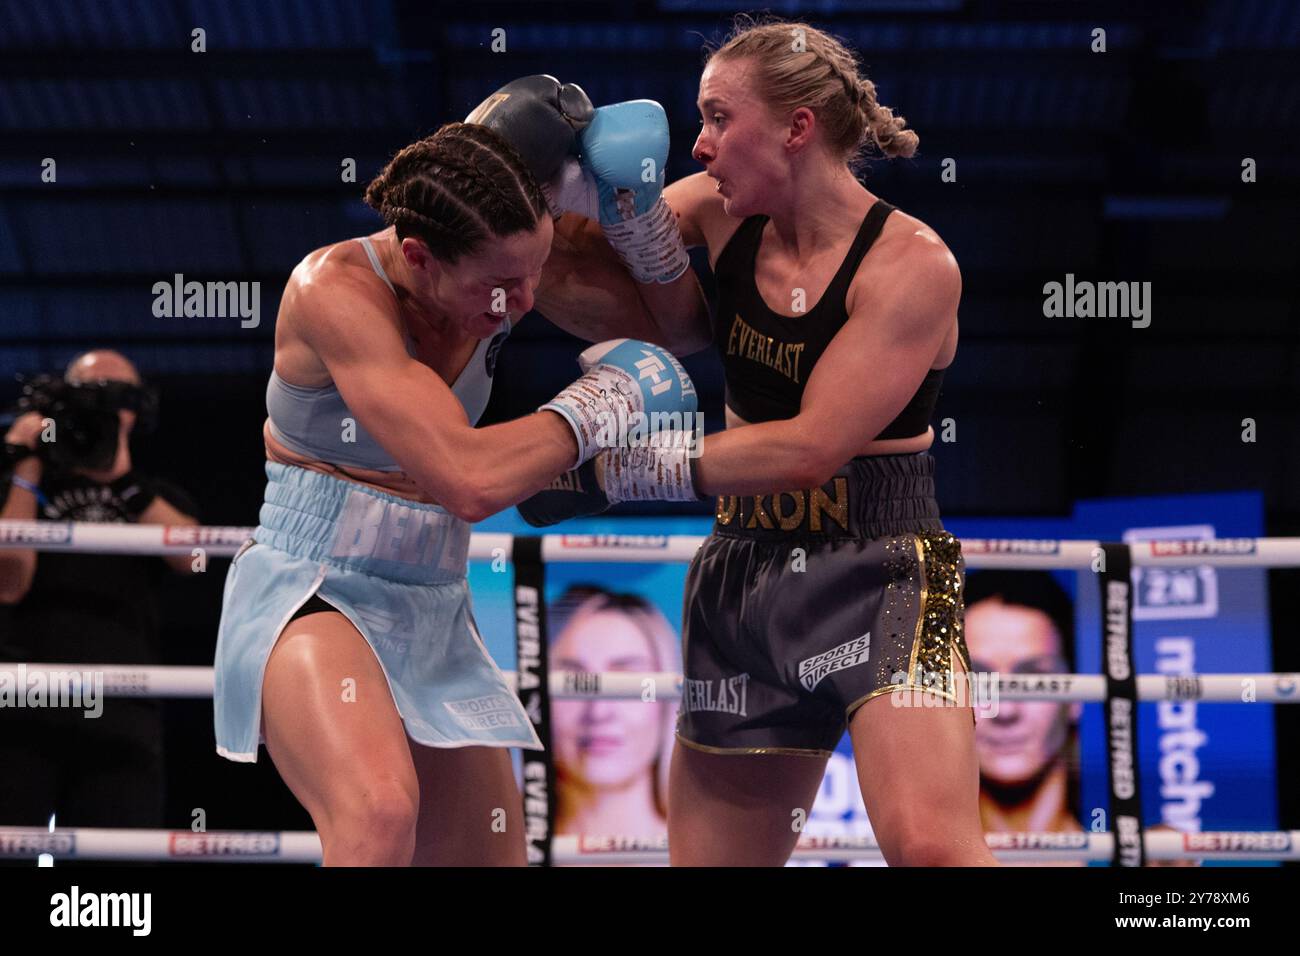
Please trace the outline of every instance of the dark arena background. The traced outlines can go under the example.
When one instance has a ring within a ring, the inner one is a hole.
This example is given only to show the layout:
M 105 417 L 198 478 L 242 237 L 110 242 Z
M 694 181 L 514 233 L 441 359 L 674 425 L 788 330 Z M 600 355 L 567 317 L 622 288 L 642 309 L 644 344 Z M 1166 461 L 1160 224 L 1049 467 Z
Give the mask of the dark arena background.
M 1300 5 L 1286 0 L 1079 3 L 976 0 L 825 0 L 764 8 L 834 33 L 859 52 L 864 73 L 921 139 L 913 159 L 871 159 L 861 175 L 866 186 L 942 235 L 961 267 L 960 346 L 933 416 L 939 504 L 958 537 L 1005 539 L 1141 540 L 1127 530 L 1165 528 L 1157 537 L 1260 539 L 1300 536 L 1300 275 L 1298 122 L 1300 118 Z M 21 374 L 57 373 L 87 348 L 119 349 L 160 392 L 157 431 L 133 436 L 135 467 L 185 490 L 203 526 L 256 526 L 265 482 L 262 431 L 277 309 L 289 272 L 310 250 L 382 227 L 361 197 L 367 183 L 400 147 L 464 116 L 495 89 L 517 77 L 545 72 L 581 85 L 597 106 L 646 97 L 662 103 L 672 126 L 668 183 L 701 170 L 690 151 L 701 126 L 696 101 L 705 45 L 721 43 L 740 7 L 712 0 L 427 3 L 398 0 L 0 0 L 0 404 L 13 413 Z M 1193 750 L 1206 786 L 1184 820 L 1167 789 L 1178 783 L 1155 736 L 1168 715 L 1144 703 L 1139 728 L 1147 822 L 1192 832 L 1300 829 L 1299 707 L 1202 702 L 1202 728 L 1220 726 Z M 1206 612 L 1136 614 L 1139 673 L 1156 673 L 1170 640 L 1195 640 L 1197 673 L 1300 672 L 1300 570 L 1291 567 L 1197 571 L 1189 604 Z M 211 831 L 302 831 L 313 826 L 264 753 L 253 767 L 215 754 L 210 699 L 165 700 L 165 828 L 191 832 L 199 809 Z M 502 348 L 485 425 L 528 414 L 576 377 L 582 342 L 535 315 Z M 159 665 L 211 667 L 229 550 L 197 575 L 157 575 Z M 258 283 L 260 318 L 156 316 L 154 285 L 184 281 Z M 1047 284 L 1086 281 L 1148 284 L 1149 321 L 1049 314 Z M 1108 798 L 1100 702 L 1087 704 L 1068 761 L 1081 830 Z M 707 534 L 711 505 L 622 507 L 584 531 Z M 680 630 L 680 578 L 623 577 L 625 565 L 592 563 L 559 579 L 646 592 Z M 1101 673 L 1101 612 L 1091 573 L 1067 578 L 1075 606 L 1078 673 Z M 486 641 L 505 670 L 515 667 L 509 590 L 478 592 L 475 602 Z M 723 421 L 723 367 L 712 348 L 683 359 L 698 387 L 709 432 Z M 712 302 L 716 292 L 704 248 L 691 251 L 693 267 Z M 859 833 L 850 795 L 826 832 Z M 1212 722 L 1238 709 L 1263 715 L 1251 726 Z M 512 513 L 477 530 L 528 532 Z

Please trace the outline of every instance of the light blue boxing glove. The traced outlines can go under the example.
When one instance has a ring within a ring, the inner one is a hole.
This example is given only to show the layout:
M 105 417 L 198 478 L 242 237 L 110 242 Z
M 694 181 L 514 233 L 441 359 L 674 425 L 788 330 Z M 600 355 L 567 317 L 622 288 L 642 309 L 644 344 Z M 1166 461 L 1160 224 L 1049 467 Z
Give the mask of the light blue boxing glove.
M 578 136 L 581 161 L 592 173 L 598 187 L 599 219 L 602 225 L 613 225 L 643 215 L 651 210 L 662 195 L 669 148 L 669 130 L 665 112 L 660 104 L 651 100 L 635 100 L 602 107 L 593 112 L 592 121 Z
M 635 100 L 595 109 L 591 123 L 579 134 L 580 161 L 568 163 L 549 186 L 548 198 L 557 208 L 581 213 L 600 222 L 607 239 L 619 254 L 637 281 L 666 283 L 675 280 L 689 268 L 689 260 L 675 215 L 663 199 L 669 144 L 668 122 L 662 106 L 653 100 Z
M 616 339 L 595 344 L 579 355 L 579 365 L 584 374 L 541 408 L 562 415 L 573 431 L 579 448 L 575 468 L 592 458 L 601 448 L 625 446 L 630 435 L 644 435 L 655 427 L 690 428 L 697 408 L 697 393 L 688 373 L 670 352 L 651 343 L 629 339 Z

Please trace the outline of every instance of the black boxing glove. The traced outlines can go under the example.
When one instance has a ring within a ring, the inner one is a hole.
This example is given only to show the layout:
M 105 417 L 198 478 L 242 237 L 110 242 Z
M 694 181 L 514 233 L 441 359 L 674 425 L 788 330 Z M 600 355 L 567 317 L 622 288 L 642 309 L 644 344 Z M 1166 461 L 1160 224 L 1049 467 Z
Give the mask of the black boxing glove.
M 559 476 L 546 488 L 517 505 L 518 511 L 527 523 L 534 527 L 546 527 L 571 518 L 592 516 L 608 510 L 611 504 L 597 478 L 594 458 L 585 462 L 575 470 Z
M 586 93 L 575 83 L 562 84 L 555 77 L 543 74 L 524 77 L 508 83 L 479 104 L 465 119 L 466 123 L 484 125 L 500 134 L 519 151 L 539 184 L 545 184 L 555 177 L 566 157 L 576 155 L 578 150 L 578 134 L 590 124 L 595 109 Z

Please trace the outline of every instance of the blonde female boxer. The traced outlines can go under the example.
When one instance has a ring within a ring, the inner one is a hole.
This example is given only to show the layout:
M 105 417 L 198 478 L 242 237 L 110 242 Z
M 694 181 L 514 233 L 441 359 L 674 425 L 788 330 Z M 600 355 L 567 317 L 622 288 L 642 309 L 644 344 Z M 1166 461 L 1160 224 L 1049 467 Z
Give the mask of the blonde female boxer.
M 233 760 L 252 762 L 263 739 L 274 764 L 319 829 L 326 864 L 523 864 L 521 803 L 506 747 L 540 747 L 526 714 L 484 648 L 473 621 L 465 576 L 470 523 L 527 496 L 596 451 L 591 436 L 602 414 L 624 423 L 633 412 L 693 410 L 694 390 L 670 355 L 646 343 L 613 341 L 584 352 L 585 374 L 534 415 L 480 430 L 472 427 L 488 401 L 496 353 L 515 319 L 527 312 L 552 239 L 552 222 L 530 164 L 558 162 L 585 121 L 578 94 L 547 77 L 516 86 L 508 116 L 532 145 L 528 160 L 491 128 L 455 123 L 401 150 L 365 191 L 389 228 L 311 252 L 293 271 L 280 307 L 264 431 L 268 482 L 258 528 L 232 563 L 227 579 L 216 656 L 215 721 L 218 752 Z M 645 381 L 647 359 L 664 373 Z
M 853 175 L 851 163 L 868 142 L 890 157 L 912 155 L 918 138 L 881 103 L 847 47 L 808 24 L 749 21 L 711 54 L 701 79 L 698 104 L 703 125 L 692 154 L 707 169 L 654 193 L 654 184 L 635 185 L 621 157 L 652 156 L 659 135 L 602 108 L 581 136 L 582 159 L 561 196 L 565 207 L 584 215 L 563 220 L 538 293 L 539 309 L 582 322 L 593 340 L 615 332 L 617 310 L 586 309 L 570 294 L 579 263 L 586 283 L 654 329 L 637 331 L 683 355 L 714 344 L 725 369 L 727 430 L 707 437 L 701 458 L 684 446 L 603 453 L 565 482 L 520 506 L 539 525 L 621 501 L 718 495 L 717 524 L 688 575 L 683 641 L 685 683 L 669 797 L 670 853 L 675 864 L 780 864 L 788 858 L 818 788 L 827 756 L 848 726 L 864 801 L 889 864 L 992 865 L 980 828 L 972 710 L 958 690 L 969 660 L 962 634 L 962 562 L 959 543 L 943 529 L 934 495 L 931 417 L 944 371 L 955 355 L 961 278 L 953 256 L 933 229 L 872 195 Z M 713 318 L 684 259 L 686 246 L 706 246 L 719 285 Z M 635 282 L 614 267 L 621 257 Z M 920 706 L 938 698 L 953 706 Z

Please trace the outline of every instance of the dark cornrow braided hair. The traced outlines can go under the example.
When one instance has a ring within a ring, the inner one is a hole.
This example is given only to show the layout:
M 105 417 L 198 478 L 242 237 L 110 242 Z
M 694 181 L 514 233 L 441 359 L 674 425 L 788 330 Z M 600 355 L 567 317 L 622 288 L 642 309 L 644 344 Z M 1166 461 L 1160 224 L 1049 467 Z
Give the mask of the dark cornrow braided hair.
M 487 186 L 494 192 L 503 204 L 512 204 L 523 200 L 528 202 L 529 186 L 536 187 L 536 180 L 526 168 L 521 156 L 498 135 L 484 126 L 473 124 L 457 124 L 458 128 L 449 134 L 465 144 L 473 159 L 468 163 L 472 167 L 482 162 L 490 168 L 503 165 L 499 154 L 493 151 L 498 142 L 508 147 L 519 161 L 520 170 L 518 175 L 507 166 L 505 170 L 513 179 L 508 182 L 505 175 L 495 176 L 488 180 Z
M 399 239 L 414 237 L 424 242 L 435 257 L 453 264 L 463 256 L 475 254 L 491 238 L 534 229 L 548 208 L 540 189 L 517 150 L 494 131 L 476 124 L 452 123 L 400 150 L 367 187 L 364 201 L 379 212 L 387 224 L 396 226 Z

